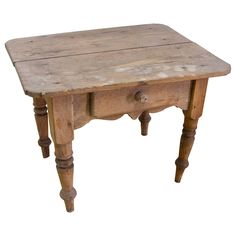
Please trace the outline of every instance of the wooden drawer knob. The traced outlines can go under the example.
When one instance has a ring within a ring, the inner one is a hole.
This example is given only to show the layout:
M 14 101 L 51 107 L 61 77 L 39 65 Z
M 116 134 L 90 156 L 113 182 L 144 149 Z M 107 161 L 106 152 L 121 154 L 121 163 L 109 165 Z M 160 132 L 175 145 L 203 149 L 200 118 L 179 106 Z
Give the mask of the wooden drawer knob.
M 138 91 L 135 95 L 135 100 L 141 103 L 143 103 L 147 102 L 148 98 L 142 91 Z

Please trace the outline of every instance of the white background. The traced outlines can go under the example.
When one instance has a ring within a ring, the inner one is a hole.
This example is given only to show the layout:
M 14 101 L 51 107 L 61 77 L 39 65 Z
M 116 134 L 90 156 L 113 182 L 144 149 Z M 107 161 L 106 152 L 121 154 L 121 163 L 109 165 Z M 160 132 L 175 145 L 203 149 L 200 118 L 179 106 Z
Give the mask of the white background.
M 124 0 L 75 1 L 23 0 L 0 0 L 0 90 L 1 102 L 0 135 L 0 235 L 31 235 L 38 236 L 47 235 L 116 236 L 189 235 L 193 236 L 206 235 L 236 235 L 236 159 L 235 90 L 234 67 L 236 60 L 235 8 L 232 0 L 216 1 L 199 0 L 195 1 L 186 0 L 172 1 L 142 0 L 138 1 Z M 50 158 L 43 160 L 37 142 L 38 138 L 32 108 L 32 99 L 24 95 L 17 75 L 4 47 L 6 41 L 13 38 L 38 35 L 146 23 L 162 23 L 168 25 L 231 64 L 233 73 L 225 77 L 210 79 L 203 117 L 200 120 L 195 143 L 190 158 L 190 166 L 186 171 L 181 184 L 174 183 L 175 161 L 178 155 L 178 149 L 183 120 L 182 112 L 176 108 L 169 108 L 162 112 L 152 115 L 149 136 L 143 138 L 140 134 L 139 122 L 131 120 L 127 115 L 116 121 L 107 121 L 95 120 L 75 132 L 74 148 L 75 166 L 75 186 L 78 192 L 75 202 L 75 212 L 69 214 L 65 211 L 63 202 L 58 195 L 60 187 L 56 171 L 52 145 Z

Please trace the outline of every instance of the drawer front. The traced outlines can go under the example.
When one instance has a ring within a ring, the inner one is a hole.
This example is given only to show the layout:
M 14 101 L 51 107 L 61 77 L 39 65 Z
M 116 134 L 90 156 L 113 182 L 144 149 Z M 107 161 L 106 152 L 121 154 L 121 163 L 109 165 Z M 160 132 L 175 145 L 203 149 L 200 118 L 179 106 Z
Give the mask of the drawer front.
M 112 90 L 102 91 L 96 92 L 91 94 L 91 98 L 90 109 L 91 115 L 98 118 L 106 117 L 114 115 L 123 114 L 136 111 L 142 111 L 154 108 L 162 107 L 166 107 L 175 105 L 183 109 L 187 109 L 188 107 L 190 93 L 191 81 L 181 81 L 183 82 L 162 83 L 156 84 L 131 87 Z

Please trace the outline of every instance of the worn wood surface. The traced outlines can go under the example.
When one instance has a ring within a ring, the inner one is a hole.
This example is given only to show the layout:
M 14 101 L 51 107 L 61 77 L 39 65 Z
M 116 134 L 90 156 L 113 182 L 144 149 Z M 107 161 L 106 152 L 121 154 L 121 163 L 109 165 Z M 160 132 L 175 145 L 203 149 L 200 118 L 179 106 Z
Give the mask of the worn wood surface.
M 142 112 L 147 111 L 151 113 L 157 112 L 171 106 L 175 106 L 185 110 L 188 108 L 191 85 L 191 81 L 183 81 L 179 82 L 150 85 L 146 85 L 102 91 L 88 94 L 77 94 L 73 95 L 73 109 L 74 129 L 82 127 L 91 120 L 96 119 L 114 120 L 120 118 L 123 114 L 128 114 L 132 119 L 136 119 L 140 116 Z M 137 94 L 141 94 L 140 101 L 137 95 Z
M 190 42 L 187 38 L 177 33 L 172 29 L 167 26 L 159 24 L 149 24 L 147 25 L 143 25 L 120 27 L 85 31 L 48 35 L 16 39 L 11 40 L 6 43 L 6 47 L 10 54 L 13 63 L 21 61 L 59 57 L 63 57 L 75 55 L 94 53 L 144 47 L 161 46 L 161 45 Z
M 32 43 L 38 51 L 33 58 L 27 54 L 34 51 L 34 46 L 28 47 L 27 39 L 17 39 L 7 43 L 7 49 L 12 58 L 26 94 L 33 96 L 45 95 L 46 96 L 51 96 L 70 93 L 82 93 L 137 85 L 142 83 L 151 84 L 151 83 L 199 79 L 209 77 L 224 75 L 230 72 L 230 66 L 201 47 L 184 38 L 180 35 L 168 27 L 161 25 L 146 25 L 142 26 L 118 28 L 106 30 L 109 33 L 104 33 L 104 30 L 90 31 L 79 33 L 73 33 L 35 38 L 36 43 Z M 15 55 L 19 49 L 23 56 L 26 50 L 27 55 L 23 58 L 18 59 Z M 97 46 L 93 46 L 92 40 L 97 40 Z M 64 45 L 72 50 L 64 49 Z M 53 50 L 54 45 L 59 48 Z M 53 54 L 48 57 L 47 52 Z M 76 43 L 71 42 L 70 40 L 76 40 Z M 44 46 L 44 43 L 51 46 Z M 97 35 L 101 35 L 96 39 Z
M 202 80 L 193 81 L 193 82 L 190 101 L 188 109 L 184 111 L 184 116 L 185 116 L 182 134 L 180 142 L 179 155 L 179 156 L 176 160 L 176 171 L 175 180 L 176 182 L 180 182 L 185 169 L 187 168 L 189 164 L 188 159 L 190 153 L 194 142 L 195 136 L 196 131 L 199 117 L 202 115 L 205 97 L 208 81 L 208 79 L 200 79 Z
M 90 113 L 90 103 L 89 94 L 75 94 L 77 95 L 73 95 L 73 108 L 74 124 L 74 128 L 79 128 L 83 126 L 87 123 L 92 119 L 92 117 Z
M 54 143 L 61 144 L 65 144 L 73 140 L 74 136 L 74 128 L 73 107 L 73 96 L 71 95 L 66 95 L 68 96 L 63 96 L 52 98 L 48 98 L 46 99 L 48 108 L 49 118 L 50 127 L 51 135 L 54 141 Z
M 188 159 L 193 143 L 198 120 L 202 113 L 207 85 L 208 77 L 227 75 L 230 71 L 230 65 L 215 56 L 168 27 L 163 25 L 153 24 L 145 25 L 67 33 L 11 40 L 6 43 L 7 50 L 15 66 L 26 94 L 34 97 L 35 116 L 40 138 L 40 143 L 43 148 L 44 157 L 49 156 L 48 147 L 42 146 L 48 138 L 47 107 L 48 111 L 51 135 L 54 142 L 57 168 L 62 188 L 60 195 L 65 202 L 67 211 L 73 211 L 76 192 L 73 186 L 73 170 L 72 141 L 74 137 L 74 129 L 81 127 L 93 119 L 117 119 L 126 113 L 133 119 L 140 118 L 142 135 L 147 135 L 151 112 L 157 112 L 169 106 L 178 106 L 184 111 L 185 119 L 180 144 L 179 156 L 176 161 L 176 174 L 175 181 L 180 182 L 183 173 L 188 164 Z
M 54 142 L 56 159 L 57 169 L 62 188 L 60 195 L 63 200 L 64 200 L 66 208 L 68 212 L 72 212 L 74 209 L 74 199 L 76 195 L 76 191 L 73 187 L 73 171 L 74 169 L 72 151 L 72 141 L 74 137 L 73 106 L 73 96 L 69 95 L 59 97 L 47 98 L 48 111 L 49 115 L 49 119 L 51 135 Z
M 187 109 L 189 100 L 189 94 L 191 82 L 189 81 L 181 81 L 183 82 L 170 83 L 166 83 L 158 84 L 150 86 L 150 85 L 137 86 L 113 90 L 96 92 L 91 94 L 91 100 L 90 111 L 92 116 L 96 118 L 100 118 L 112 115 L 128 113 L 131 113 L 135 111 L 144 111 L 153 108 L 163 106 L 172 106 L 174 105 L 182 108 L 183 109 Z M 145 95 L 147 99 L 145 102 L 137 101 L 136 96 L 140 91 Z

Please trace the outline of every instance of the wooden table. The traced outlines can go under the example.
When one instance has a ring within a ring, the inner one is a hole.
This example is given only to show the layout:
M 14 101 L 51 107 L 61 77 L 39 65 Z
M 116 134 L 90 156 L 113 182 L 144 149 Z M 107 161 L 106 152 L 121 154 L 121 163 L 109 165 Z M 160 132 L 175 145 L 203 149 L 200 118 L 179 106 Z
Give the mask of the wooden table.
M 17 71 L 25 93 L 33 98 L 35 116 L 38 132 L 40 137 L 38 142 L 41 147 L 44 159 L 49 156 L 49 146 L 51 142 L 48 136 L 48 114 L 52 140 L 54 141 L 57 169 L 62 187 L 60 195 L 64 201 L 68 212 L 73 211 L 76 191 L 73 187 L 73 170 L 72 141 L 74 137 L 74 130 L 83 126 L 92 119 L 119 119 L 123 114 L 128 114 L 132 119 L 140 118 L 142 135 L 147 135 L 150 118 L 149 113 L 160 111 L 171 106 L 176 106 L 183 110 L 185 116 L 178 157 L 176 161 L 176 172 L 175 181 L 179 183 L 185 168 L 189 165 L 188 159 L 194 140 L 198 119 L 202 114 L 208 79 L 209 77 L 222 76 L 230 73 L 230 65 L 226 63 L 167 26 L 158 24 L 122 27 L 67 33 L 16 39 L 11 40 L 6 43 L 6 48 Z

